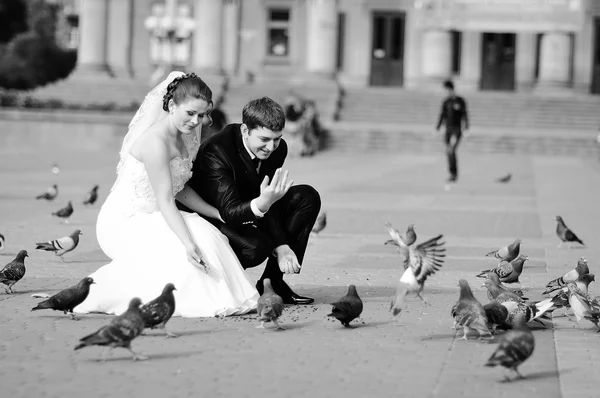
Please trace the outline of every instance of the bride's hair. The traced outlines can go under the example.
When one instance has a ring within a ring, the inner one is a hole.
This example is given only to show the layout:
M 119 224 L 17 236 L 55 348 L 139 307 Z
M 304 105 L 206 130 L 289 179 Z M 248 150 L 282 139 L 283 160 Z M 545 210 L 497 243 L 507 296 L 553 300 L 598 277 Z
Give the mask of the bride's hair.
M 171 99 L 173 99 L 174 103 L 178 104 L 190 98 L 201 99 L 212 105 L 212 91 L 204 81 L 194 73 L 189 73 L 176 78 L 168 85 L 166 93 L 163 98 L 163 110 L 168 112 L 168 104 Z

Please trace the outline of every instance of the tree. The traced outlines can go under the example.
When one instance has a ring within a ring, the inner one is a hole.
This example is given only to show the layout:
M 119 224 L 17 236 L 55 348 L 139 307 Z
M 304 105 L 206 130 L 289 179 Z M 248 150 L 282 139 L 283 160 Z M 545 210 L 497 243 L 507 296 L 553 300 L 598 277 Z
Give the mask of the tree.
M 0 44 L 7 43 L 17 34 L 27 31 L 28 27 L 27 14 L 27 3 L 23 0 L 0 0 Z

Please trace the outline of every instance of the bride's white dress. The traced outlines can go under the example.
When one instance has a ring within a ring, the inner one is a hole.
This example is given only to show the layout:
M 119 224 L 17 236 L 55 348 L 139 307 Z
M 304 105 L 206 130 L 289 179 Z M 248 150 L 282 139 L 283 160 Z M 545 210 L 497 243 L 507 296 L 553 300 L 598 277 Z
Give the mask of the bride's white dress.
M 129 154 L 124 159 L 118 180 L 100 211 L 97 222 L 97 238 L 102 249 L 113 261 L 90 275 L 97 284 L 92 285 L 88 298 L 74 310 L 79 313 L 98 312 L 118 315 L 125 311 L 131 298 L 139 296 L 144 304 L 158 296 L 167 282 L 175 284 L 176 316 L 199 317 L 222 316 L 246 313 L 255 308 L 259 296 L 229 245 L 226 237 L 211 224 L 196 214 L 181 212 L 194 239 L 211 267 L 208 274 L 189 263 L 184 246 L 168 226 L 159 210 L 143 163 Z M 177 157 L 170 162 L 174 195 L 179 192 L 192 175 L 192 160 Z M 198 148 L 193 148 L 189 154 L 194 154 Z

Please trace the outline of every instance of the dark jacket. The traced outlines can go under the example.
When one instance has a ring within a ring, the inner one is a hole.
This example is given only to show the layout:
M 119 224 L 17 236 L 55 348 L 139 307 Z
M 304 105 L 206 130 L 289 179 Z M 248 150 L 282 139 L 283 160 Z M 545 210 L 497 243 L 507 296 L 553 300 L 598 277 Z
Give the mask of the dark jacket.
M 278 213 L 278 203 L 274 204 L 262 220 L 254 215 L 249 203 L 260 195 L 260 185 L 267 174 L 271 180 L 276 169 L 282 167 L 288 152 L 287 145 L 282 138 L 278 148 L 265 160 L 261 162 L 260 173 L 258 174 L 242 141 L 242 136 L 239 124 L 230 124 L 217 134 L 212 136 L 202 143 L 192 169 L 193 175 L 188 184 L 193 189 L 208 203 L 216 207 L 227 225 L 234 227 L 252 223 L 268 234 L 275 247 L 288 242 Z
M 446 128 L 457 129 L 462 130 L 462 123 L 463 117 L 465 122 L 465 129 L 469 128 L 468 114 L 466 101 L 461 96 L 452 96 L 445 99 L 442 106 L 437 126 L 438 130 L 445 121 Z

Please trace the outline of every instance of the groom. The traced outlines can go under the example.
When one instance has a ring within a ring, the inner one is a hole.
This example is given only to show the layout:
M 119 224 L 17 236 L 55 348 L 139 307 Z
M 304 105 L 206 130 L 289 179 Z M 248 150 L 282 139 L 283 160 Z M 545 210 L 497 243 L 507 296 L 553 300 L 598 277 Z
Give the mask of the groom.
M 217 208 L 225 222 L 206 218 L 228 237 L 231 246 L 245 269 L 259 265 L 268 258 L 265 269 L 256 286 L 259 293 L 263 293 L 263 279 L 269 278 L 276 293 L 280 295 L 286 304 L 311 304 L 315 299 L 298 295 L 283 281 L 283 274 L 299 273 L 311 231 L 321 207 L 320 197 L 317 191 L 309 185 L 299 185 L 293 186 L 287 171 L 282 169 L 287 153 L 287 146 L 281 135 L 286 121 L 281 105 L 267 97 L 250 101 L 242 111 L 242 124 L 230 124 L 202 144 L 193 167 L 193 175 L 188 184 L 210 204 Z M 190 211 L 180 204 L 182 210 Z

